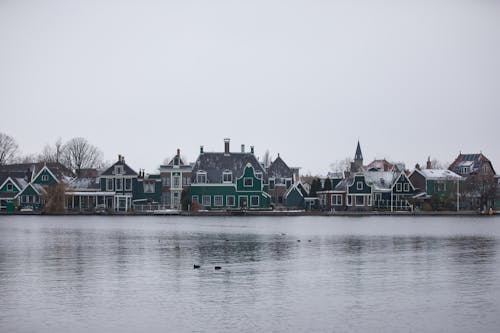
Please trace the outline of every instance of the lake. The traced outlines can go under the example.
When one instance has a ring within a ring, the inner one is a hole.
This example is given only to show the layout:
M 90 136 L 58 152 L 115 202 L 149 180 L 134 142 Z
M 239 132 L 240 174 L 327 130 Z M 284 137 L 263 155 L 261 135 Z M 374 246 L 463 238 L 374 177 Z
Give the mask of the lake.
M 0 216 L 0 332 L 335 332 L 499 332 L 500 326 L 500 217 L 198 217 Z

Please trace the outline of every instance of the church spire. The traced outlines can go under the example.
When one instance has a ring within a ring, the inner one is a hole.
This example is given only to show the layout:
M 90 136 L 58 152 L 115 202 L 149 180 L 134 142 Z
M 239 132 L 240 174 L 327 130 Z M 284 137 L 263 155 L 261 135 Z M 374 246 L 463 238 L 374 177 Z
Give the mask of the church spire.
M 362 161 L 363 160 L 363 156 L 361 150 L 359 140 L 358 141 L 356 151 L 354 159 L 355 161 L 358 160 Z

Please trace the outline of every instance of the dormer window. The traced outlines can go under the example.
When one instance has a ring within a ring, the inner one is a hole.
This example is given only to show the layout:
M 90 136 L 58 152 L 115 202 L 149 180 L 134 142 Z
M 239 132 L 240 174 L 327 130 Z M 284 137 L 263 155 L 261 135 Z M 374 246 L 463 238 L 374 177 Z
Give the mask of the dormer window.
M 119 165 L 115 166 L 115 168 L 114 173 L 117 174 L 121 174 L 125 173 L 122 171 L 124 170 L 123 167 L 124 166 Z
M 7 183 L 7 192 L 13 192 L 14 187 L 13 185 L 9 183 L 8 185 Z
M 225 170 L 223 173 L 223 183 L 232 183 L 232 171 L 228 170 Z
M 262 179 L 263 177 L 263 176 L 262 172 L 258 171 L 255 173 L 257 179 Z
M 42 175 L 41 177 L 41 181 L 48 181 L 49 179 L 48 175 Z
M 363 188 L 363 183 L 360 181 L 358 181 L 357 184 L 357 190 L 362 190 Z
M 197 179 L 196 177 L 197 183 L 207 183 L 207 173 L 204 171 L 198 171 L 197 174 Z
M 469 167 L 462 167 L 461 169 L 461 173 L 464 174 L 468 174 L 469 172 Z

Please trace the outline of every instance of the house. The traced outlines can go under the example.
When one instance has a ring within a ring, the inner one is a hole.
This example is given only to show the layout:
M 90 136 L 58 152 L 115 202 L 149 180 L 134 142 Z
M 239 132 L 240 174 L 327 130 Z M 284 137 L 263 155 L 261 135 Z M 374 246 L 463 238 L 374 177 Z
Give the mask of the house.
M 194 208 L 200 207 L 206 209 L 265 209 L 270 207 L 270 195 L 264 191 L 264 187 L 267 175 L 266 172 L 255 156 L 252 148 L 250 152 L 243 151 L 239 152 L 230 152 L 230 139 L 224 139 L 224 152 L 204 152 L 204 148 L 200 146 L 200 153 L 192 169 L 191 188 L 191 203 Z
M 453 210 L 457 208 L 457 193 L 459 193 L 461 185 L 464 179 L 459 175 L 447 169 L 419 169 L 417 168 L 410 174 L 409 179 L 415 189 L 417 204 L 424 209 L 431 209 L 435 210 L 442 209 L 446 209 Z M 430 167 L 430 162 L 428 162 L 428 166 Z M 427 205 L 423 204 L 427 201 Z M 433 207 L 425 207 L 430 205 Z
M 465 178 L 464 185 L 462 188 L 462 201 L 466 208 L 487 210 L 491 207 L 494 207 L 497 187 L 497 182 L 495 178 L 496 173 L 491 162 L 486 156 L 481 153 L 467 154 L 460 153 L 448 169 L 456 173 Z
M 124 156 L 118 154 L 118 160 L 112 165 L 101 173 L 98 178 L 99 187 L 101 192 L 115 193 L 111 196 L 106 195 L 106 200 L 105 205 L 115 211 L 124 212 L 130 211 L 132 208 L 134 192 L 137 188 L 138 184 L 138 174 L 130 167 L 126 164 Z
M 177 209 L 181 209 L 181 197 L 183 191 L 188 191 L 191 183 L 192 171 L 193 165 L 188 164 L 181 156 L 180 149 L 177 149 L 176 155 L 172 158 L 168 164 L 160 166 L 160 177 L 162 181 L 162 195 L 161 202 L 166 208 Z
M 365 174 L 366 181 L 373 187 L 373 208 L 381 210 L 407 210 L 411 209 L 410 199 L 415 195 L 415 189 L 405 172 L 391 171 L 367 171 Z
M 72 179 L 68 182 L 65 194 L 65 207 L 67 211 L 86 212 L 94 212 L 99 210 L 112 211 L 114 210 L 114 201 L 115 191 L 102 191 L 98 177 L 100 172 L 96 169 L 81 169 L 78 177 Z
M 271 198 L 271 203 L 275 206 L 285 206 L 285 201 L 286 193 L 294 183 L 294 173 L 282 159 L 278 153 L 278 156 L 270 165 L 267 169 L 268 183 L 268 189 L 267 191 Z
M 144 170 L 140 170 L 137 180 L 137 186 L 135 186 L 133 193 L 133 200 L 134 210 L 140 211 L 149 210 L 159 209 L 161 204 L 162 196 L 162 180 L 160 174 L 145 174 Z
M 28 208 L 35 210 L 41 210 L 44 206 L 44 204 L 50 195 L 49 190 L 59 184 L 65 184 L 75 175 L 60 163 L 48 163 L 40 162 L 38 163 L 31 163 L 13 164 L 0 166 L 0 173 L 3 179 L 2 186 L 0 189 L 0 196 L 2 199 L 0 203 L 1 209 L 12 210 L 16 207 L 19 209 Z

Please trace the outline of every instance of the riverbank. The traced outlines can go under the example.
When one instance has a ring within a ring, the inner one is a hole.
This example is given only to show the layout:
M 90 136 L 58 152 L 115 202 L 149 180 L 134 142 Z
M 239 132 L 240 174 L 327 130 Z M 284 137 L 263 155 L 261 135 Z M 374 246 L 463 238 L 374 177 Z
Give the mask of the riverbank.
M 107 212 L 103 213 L 81 212 L 47 213 L 34 211 L 30 212 L 0 212 L 0 216 L 4 215 L 8 216 L 17 215 L 22 216 L 31 215 L 76 216 L 167 216 L 185 216 L 190 217 L 219 216 L 263 216 L 267 217 L 280 216 L 348 216 L 352 217 L 375 216 L 412 216 L 420 216 L 424 217 L 429 216 L 491 216 L 500 215 L 500 211 L 496 211 L 491 215 L 487 213 L 474 211 L 437 211 L 403 212 L 371 211 L 350 211 L 334 212 L 312 211 L 264 211 L 254 210 L 222 211 L 209 210 L 193 212 L 181 211 L 173 213 L 161 214 L 154 212 Z

